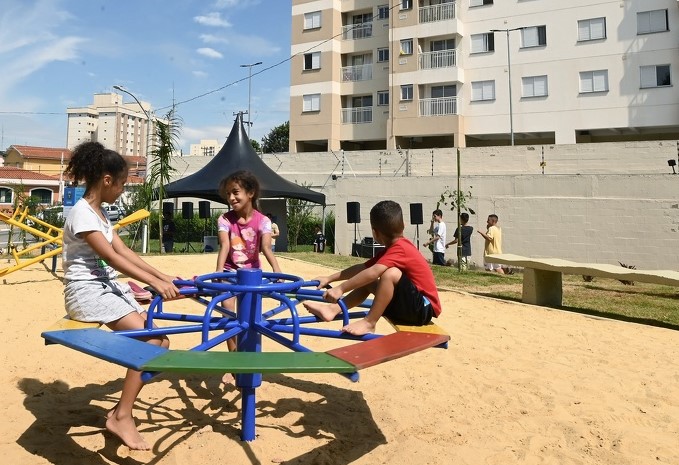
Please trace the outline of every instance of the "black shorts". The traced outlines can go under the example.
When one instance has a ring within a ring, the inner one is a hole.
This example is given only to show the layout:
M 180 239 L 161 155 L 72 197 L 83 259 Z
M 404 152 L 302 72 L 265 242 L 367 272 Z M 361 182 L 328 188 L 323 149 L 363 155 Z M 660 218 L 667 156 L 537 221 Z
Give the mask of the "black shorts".
M 404 273 L 397 284 L 391 301 L 387 306 L 384 312 L 384 316 L 388 317 L 390 321 L 396 324 L 419 326 L 425 325 L 431 321 L 433 314 L 432 304 L 428 302 L 425 305 L 425 299 L 423 295 Z

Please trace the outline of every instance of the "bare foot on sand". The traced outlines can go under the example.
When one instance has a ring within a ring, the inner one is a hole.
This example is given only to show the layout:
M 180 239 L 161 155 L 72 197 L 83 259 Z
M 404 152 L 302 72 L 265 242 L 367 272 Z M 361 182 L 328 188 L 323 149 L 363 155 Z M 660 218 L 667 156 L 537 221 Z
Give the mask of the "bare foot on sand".
M 347 325 L 342 328 L 342 331 L 356 336 L 361 336 L 375 331 L 376 324 L 369 321 L 364 318 L 358 321 L 356 321 Z
M 119 418 L 115 415 L 111 415 L 106 422 L 106 429 L 113 434 L 120 438 L 124 444 L 133 450 L 150 450 L 151 448 L 141 436 L 136 427 L 133 416 Z
M 235 378 L 233 374 L 231 373 L 225 373 L 222 378 L 221 381 L 223 384 L 227 385 L 231 385 L 235 383 Z
M 302 303 L 306 309 L 311 313 L 323 321 L 327 322 L 331 321 L 341 312 L 341 308 L 338 304 L 334 304 L 314 301 L 306 301 Z

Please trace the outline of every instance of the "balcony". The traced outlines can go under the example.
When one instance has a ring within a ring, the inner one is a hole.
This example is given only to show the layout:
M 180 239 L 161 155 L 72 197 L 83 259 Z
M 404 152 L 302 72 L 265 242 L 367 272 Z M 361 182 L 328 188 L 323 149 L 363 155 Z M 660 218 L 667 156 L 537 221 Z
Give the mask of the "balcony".
M 440 98 L 436 98 L 420 99 L 419 104 L 419 116 L 436 116 L 457 115 L 457 97 L 442 97 Z
M 348 25 L 342 27 L 342 40 L 354 40 L 372 37 L 373 33 L 372 32 L 373 26 L 372 22 L 365 22 L 363 23 Z
M 350 66 L 341 68 L 341 72 L 340 79 L 343 82 L 350 82 L 372 80 L 372 64 L 365 64 L 367 65 Z
M 342 124 L 353 124 L 372 123 L 373 119 L 373 107 L 358 107 L 356 108 L 343 108 L 341 116 Z
M 419 8 L 419 23 L 426 23 L 442 21 L 453 19 L 455 18 L 455 10 L 456 2 L 449 2 L 436 5 L 432 5 Z
M 456 49 L 446 50 L 421 53 L 419 56 L 419 69 L 424 70 L 452 67 L 456 66 Z

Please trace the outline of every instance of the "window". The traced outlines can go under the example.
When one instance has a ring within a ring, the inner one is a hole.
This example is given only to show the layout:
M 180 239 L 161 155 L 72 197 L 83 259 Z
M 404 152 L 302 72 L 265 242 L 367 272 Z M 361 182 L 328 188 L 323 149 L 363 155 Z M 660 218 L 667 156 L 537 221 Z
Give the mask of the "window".
M 387 48 L 378 48 L 377 51 L 377 62 L 388 62 L 389 60 L 389 49 Z
M 12 204 L 12 196 L 13 190 L 5 187 L 0 187 L 0 203 Z
M 400 54 L 403 55 L 412 55 L 413 53 L 413 40 L 412 38 L 410 39 L 404 39 L 400 41 Z
M 320 69 L 320 64 L 321 52 L 313 52 L 311 53 L 304 54 L 304 65 L 303 69 L 306 70 Z
M 495 80 L 489 80 L 487 81 L 482 81 L 472 82 L 472 95 L 471 100 L 474 101 L 495 100 Z
M 650 66 L 644 66 L 640 67 L 640 87 L 645 88 L 662 87 L 671 85 L 670 72 L 670 65 L 652 65 Z
M 51 205 L 53 198 L 53 194 L 52 190 L 43 188 L 38 188 L 30 191 L 30 196 L 38 198 L 38 202 L 41 204 L 46 204 Z
M 603 92 L 608 91 L 608 75 L 607 70 L 599 70 L 595 71 L 580 72 L 580 93 Z
M 578 21 L 578 41 L 586 41 L 606 38 L 606 26 L 605 17 L 597 18 L 582 20 Z
M 380 106 L 385 106 L 389 105 L 389 91 L 378 91 L 377 94 L 377 105 Z
M 471 53 L 480 53 L 494 51 L 494 37 L 493 33 L 482 33 L 480 34 L 473 34 L 470 36 L 471 42 Z
M 389 9 L 390 9 L 389 5 L 380 5 L 378 6 L 377 7 L 377 16 L 379 20 L 385 20 L 389 18 Z
M 407 10 L 412 9 L 412 0 L 401 0 L 401 4 L 400 9 L 403 10 Z
M 367 95 L 363 96 L 358 96 L 352 97 L 351 104 L 352 102 L 352 108 L 367 107 L 372 107 L 373 104 L 372 95 Z
M 440 86 L 432 86 L 431 91 L 431 98 L 435 98 L 456 97 L 456 85 L 442 85 Z
M 667 8 L 662 10 L 656 10 L 637 13 L 637 34 L 643 34 L 668 31 L 668 12 Z
M 493 0 L 470 0 L 469 2 L 469 6 L 472 7 L 485 5 L 489 5 L 493 4 Z
M 540 76 L 534 76 L 526 77 L 522 78 L 522 97 L 539 97 L 548 95 L 547 80 L 547 75 L 542 75 Z
M 320 94 L 309 94 L 303 96 L 303 112 L 315 112 L 320 111 Z
M 433 51 L 438 51 L 451 50 L 455 49 L 455 39 L 444 39 L 442 40 L 432 40 L 430 43 L 430 51 L 435 52 Z
M 523 48 L 532 47 L 542 46 L 546 45 L 546 26 L 542 25 L 544 26 L 529 27 L 522 29 L 521 32 Z
M 304 29 L 313 29 L 321 27 L 321 11 L 314 11 L 316 12 L 304 13 Z
M 401 85 L 401 101 L 409 101 L 413 100 L 413 86 L 414 85 L 411 84 L 407 85 Z

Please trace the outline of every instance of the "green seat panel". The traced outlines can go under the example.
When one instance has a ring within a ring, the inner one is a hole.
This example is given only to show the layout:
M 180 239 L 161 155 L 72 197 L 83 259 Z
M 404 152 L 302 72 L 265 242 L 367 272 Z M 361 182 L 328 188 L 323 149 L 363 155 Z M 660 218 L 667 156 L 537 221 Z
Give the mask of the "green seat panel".
M 143 366 L 143 370 L 148 371 L 176 372 L 235 373 L 353 373 L 357 370 L 353 365 L 325 353 L 293 352 L 266 352 L 252 353 L 248 352 L 200 351 L 193 351 L 171 350 L 149 361 Z

